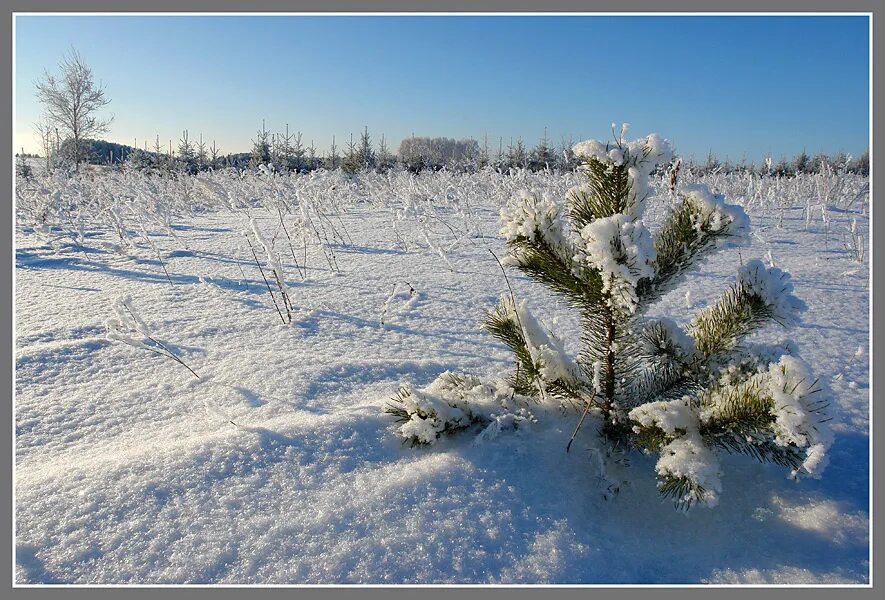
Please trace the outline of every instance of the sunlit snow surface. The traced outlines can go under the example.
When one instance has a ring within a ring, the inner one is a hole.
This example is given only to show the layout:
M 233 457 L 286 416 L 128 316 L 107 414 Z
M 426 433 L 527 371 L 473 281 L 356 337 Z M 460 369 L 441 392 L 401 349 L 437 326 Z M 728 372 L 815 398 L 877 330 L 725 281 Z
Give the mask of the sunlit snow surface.
M 341 274 L 331 272 L 318 247 L 309 247 L 306 282 L 298 275 L 281 232 L 275 239 L 294 309 L 292 325 L 282 324 L 242 234 L 250 225 L 246 213 L 222 209 L 174 219 L 176 238 L 154 231 L 173 285 L 146 244 L 129 256 L 109 250 L 110 231 L 89 233 L 80 246 L 19 223 L 16 233 L 16 580 L 20 583 L 858 583 L 868 582 L 869 269 L 848 257 L 840 238 L 854 216 L 865 233 L 868 219 L 856 208 L 833 210 L 828 243 L 819 217 L 807 229 L 798 197 L 778 228 L 779 212 L 748 209 L 755 233 L 750 247 L 719 252 L 651 311 L 683 324 L 732 282 L 742 262 L 757 257 L 791 273 L 796 293 L 809 307 L 794 331 L 765 330 L 767 340 L 788 335 L 835 396 L 830 410 L 836 435 L 829 466 L 820 480 L 788 481 L 786 468 L 761 465 L 746 457 L 724 456 L 720 506 L 680 512 L 656 493 L 653 456 L 629 455 L 629 465 L 609 465 L 609 474 L 626 481 L 614 495 L 600 483 L 596 435 L 585 427 L 568 454 L 564 448 L 580 415 L 533 407 L 537 425 L 478 444 L 470 431 L 421 449 L 402 444 L 382 406 L 403 381 L 424 387 L 445 369 L 495 377 L 513 367 L 510 352 L 478 328 L 484 311 L 508 289 L 490 249 L 503 258 L 505 245 L 498 232 L 499 199 L 470 207 L 481 228 L 456 243 L 452 231 L 431 222 L 430 248 L 412 219 L 397 224 L 410 238 L 408 253 L 397 243 L 390 214 L 370 202 L 352 203 L 339 216 L 353 243 L 334 247 Z M 172 360 L 106 338 L 105 324 L 124 293 L 157 337 L 200 375 L 200 381 Z M 578 325 L 568 306 L 516 273 L 509 274 L 515 293 L 575 351 Z M 250 212 L 270 240 L 278 223 L 277 213 L 255 208 Z M 456 219 L 442 207 L 439 219 Z

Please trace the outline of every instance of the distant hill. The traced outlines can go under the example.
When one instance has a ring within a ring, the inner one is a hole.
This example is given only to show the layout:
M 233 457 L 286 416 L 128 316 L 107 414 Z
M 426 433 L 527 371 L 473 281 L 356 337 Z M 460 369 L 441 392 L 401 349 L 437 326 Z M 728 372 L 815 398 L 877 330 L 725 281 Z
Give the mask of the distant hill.
M 123 163 L 132 152 L 142 152 L 147 157 L 153 159 L 157 157 L 157 153 L 153 151 L 140 149 L 128 145 L 102 140 L 88 139 L 83 142 L 87 147 L 87 157 L 86 161 L 90 164 L 103 165 Z M 234 166 L 242 166 L 247 164 L 251 158 L 251 154 L 248 152 L 224 155 L 218 158 L 223 159 L 224 163 Z
M 138 149 L 130 146 L 102 140 L 87 139 L 83 142 L 88 146 L 87 161 L 92 164 L 98 164 L 119 163 L 125 161 L 129 154 Z

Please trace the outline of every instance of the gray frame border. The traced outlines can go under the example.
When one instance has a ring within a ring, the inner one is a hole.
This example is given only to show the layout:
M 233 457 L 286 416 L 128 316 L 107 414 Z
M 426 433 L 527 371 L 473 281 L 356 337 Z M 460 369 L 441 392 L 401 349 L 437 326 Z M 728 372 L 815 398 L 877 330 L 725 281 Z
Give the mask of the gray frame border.
M 407 0 L 312 0 L 305 1 L 241 0 L 154 0 L 150 2 L 128 2 L 123 7 L 118 0 L 83 0 L 73 3 L 62 0 L 2 0 L 8 16 L 3 25 L 4 44 L 2 60 L 5 114 L 1 128 L 6 139 L 12 140 L 12 25 L 14 12 L 352 12 L 640 12 L 673 13 L 694 11 L 707 13 L 786 12 L 853 12 L 873 14 L 873 77 L 872 96 L 883 97 L 882 46 L 874 41 L 881 38 L 885 9 L 874 0 L 844 0 L 837 4 L 828 0 L 745 0 L 741 2 L 719 3 L 713 8 L 703 0 L 680 0 L 663 3 L 652 0 L 620 0 L 616 3 L 593 0 L 456 0 L 423 2 L 419 7 Z M 80 598 L 129 596 L 146 598 L 157 593 L 158 588 L 129 587 L 121 588 L 12 588 L 12 440 L 14 433 L 12 398 L 14 380 L 12 287 L 14 264 L 12 195 L 9 199 L 9 225 L 3 230 L 0 257 L 10 268 L 3 272 L 4 293 L 0 297 L 4 317 L 0 322 L 3 338 L 9 342 L 0 346 L 3 365 L 2 407 L 12 430 L 7 444 L 0 444 L 4 494 L 0 492 L 0 511 L 3 515 L 0 560 L 4 591 L 9 590 L 13 596 L 43 597 L 58 593 Z M 304 588 L 249 588 L 248 592 L 284 596 L 314 597 L 365 595 L 381 598 L 414 593 L 433 598 L 459 594 L 534 598 L 541 593 L 576 598 L 599 592 L 620 596 L 654 594 L 665 599 L 706 594 L 729 597 L 747 593 L 814 599 L 832 597 L 834 589 L 801 587 L 779 588 L 750 586 L 722 588 L 544 588 L 459 587 L 415 589 L 404 586 L 394 588 L 329 586 Z M 873 277 L 871 311 L 871 329 L 874 340 L 885 326 L 873 319 L 877 298 L 885 285 L 885 278 L 876 276 L 875 264 L 883 259 L 883 249 L 873 244 L 876 233 L 885 230 L 885 218 L 872 209 L 871 270 Z M 162 588 L 161 592 L 199 597 L 241 597 L 245 590 L 235 587 L 210 587 L 206 588 Z M 2 148 L 0 176 L 5 190 L 11 190 L 14 151 L 11 144 Z M 880 457 L 883 416 L 874 410 L 872 425 L 873 463 Z M 875 123 L 883 112 L 871 103 L 871 156 L 885 156 L 885 142 L 875 141 Z M 881 496 L 882 482 L 874 477 L 870 510 L 874 533 L 880 531 L 881 517 L 874 501 Z M 881 384 L 877 369 L 885 360 L 876 354 L 873 342 L 871 346 L 871 396 Z M 873 586 L 882 580 L 881 566 L 875 559 L 876 537 L 871 538 L 874 555 L 872 578 Z M 838 593 L 871 595 L 874 587 L 840 589 Z

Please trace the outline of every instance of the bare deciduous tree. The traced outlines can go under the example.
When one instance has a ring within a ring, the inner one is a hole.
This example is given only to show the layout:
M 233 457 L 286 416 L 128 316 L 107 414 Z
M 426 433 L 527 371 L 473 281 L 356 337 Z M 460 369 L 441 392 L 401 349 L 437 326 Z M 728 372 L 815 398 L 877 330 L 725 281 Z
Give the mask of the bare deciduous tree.
M 418 171 L 426 168 L 434 170 L 449 166 L 453 168 L 463 168 L 475 165 L 481 154 L 480 144 L 472 138 L 457 139 L 440 137 L 416 137 L 412 134 L 412 137 L 403 139 L 400 144 L 398 154 L 403 165 L 409 170 Z
M 60 74 L 56 75 L 44 72 L 44 78 L 36 83 L 37 98 L 44 106 L 46 119 L 56 126 L 71 142 L 74 164 L 77 169 L 84 158 L 83 140 L 107 131 L 114 117 L 103 119 L 98 117 L 97 112 L 110 102 L 100 82 L 96 84 L 92 70 L 83 60 L 78 52 L 74 49 L 59 62 Z

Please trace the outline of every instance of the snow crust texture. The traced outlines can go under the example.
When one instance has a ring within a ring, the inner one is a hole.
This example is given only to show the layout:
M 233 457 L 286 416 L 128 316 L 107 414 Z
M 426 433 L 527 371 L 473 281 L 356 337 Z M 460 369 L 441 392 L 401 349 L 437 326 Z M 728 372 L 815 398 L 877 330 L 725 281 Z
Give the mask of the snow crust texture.
M 438 173 L 411 176 L 316 174 L 288 184 L 276 175 L 202 175 L 187 183 L 108 175 L 101 193 L 90 182 L 43 181 L 18 200 L 40 209 L 20 212 L 16 226 L 15 351 L 15 578 L 18 583 L 860 583 L 869 581 L 869 302 L 869 263 L 854 261 L 832 232 L 868 226 L 860 204 L 832 206 L 828 225 L 816 217 L 807 228 L 804 210 L 814 182 L 804 180 L 773 182 L 721 175 L 685 179 L 740 200 L 755 224 L 747 249 L 716 254 L 646 316 L 670 329 L 675 348 L 693 350 L 679 334 L 697 310 L 712 303 L 740 269 L 740 279 L 777 309 L 799 294 L 808 307 L 792 335 L 807 364 L 783 356 L 765 376 L 776 399 L 778 439 L 811 448 L 803 469 L 814 475 L 829 461 L 825 477 L 796 484 L 780 468 L 761 465 L 746 457 L 709 457 L 694 436 L 697 427 L 677 401 L 646 406 L 637 417 L 679 434 L 658 458 L 633 453 L 629 466 L 610 460 L 586 422 L 568 453 L 564 450 L 579 415 L 553 407 L 517 405 L 500 377 L 513 369 L 512 353 L 477 327 L 483 311 L 509 290 L 491 253 L 506 254 L 496 223 L 519 189 L 537 190 L 537 203 L 524 217 L 556 241 L 562 234 L 547 198 L 560 198 L 580 180 L 572 174 Z M 648 137 L 622 155 L 589 143 L 575 151 L 612 162 L 629 161 L 636 190 L 648 190 L 642 222 L 610 222 L 577 234 L 586 243 L 608 245 L 617 236 L 630 261 L 605 267 L 626 282 L 642 273 L 651 255 L 646 237 L 669 206 L 649 165 L 668 157 L 668 144 Z M 510 276 L 521 321 L 537 355 L 551 375 L 572 370 L 580 328 L 568 305 L 521 276 Z M 655 468 L 701 479 L 718 508 L 681 513 L 657 494 Z M 30 217 L 82 197 L 115 209 L 100 221 L 42 222 Z M 280 272 L 297 317 L 282 324 L 242 233 L 249 229 L 265 274 Z M 412 382 L 412 408 L 432 417 L 397 423 L 378 409 L 405 381 Z M 830 436 L 817 429 L 808 364 L 832 394 Z M 196 372 L 139 345 L 151 345 L 149 334 Z M 474 423 L 461 433 L 437 438 L 440 423 Z M 710 211 L 722 211 L 714 194 L 690 189 Z M 292 241 L 291 249 L 274 202 L 290 203 L 283 217 Z M 456 387 L 446 372 L 481 376 Z M 402 428 L 431 446 L 403 445 Z M 554 322 L 569 335 L 554 339 L 544 323 Z M 780 344 L 777 330 L 750 343 Z

